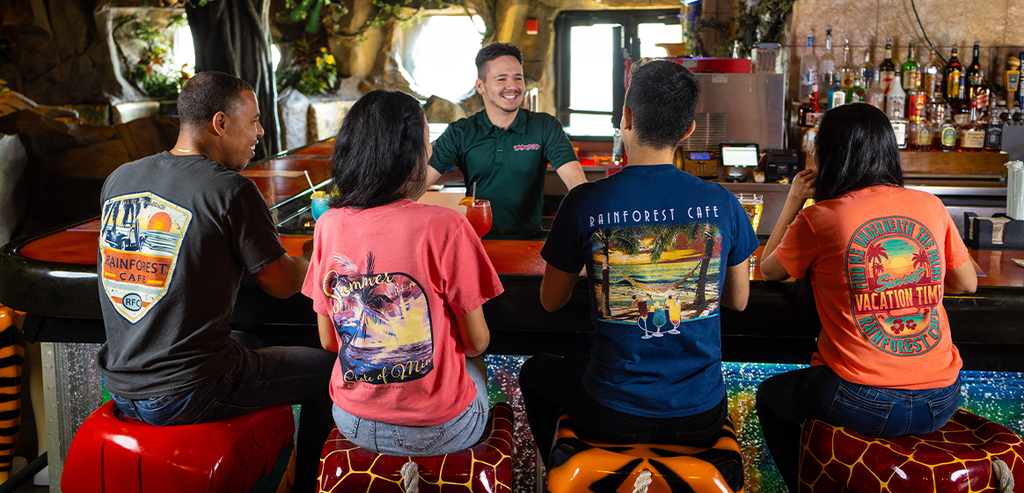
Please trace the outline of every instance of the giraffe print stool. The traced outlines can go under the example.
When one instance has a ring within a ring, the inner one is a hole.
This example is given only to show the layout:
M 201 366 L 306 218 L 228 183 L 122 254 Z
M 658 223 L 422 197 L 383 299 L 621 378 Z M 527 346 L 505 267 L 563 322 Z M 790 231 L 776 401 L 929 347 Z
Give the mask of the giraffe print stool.
M 445 455 L 422 457 L 401 457 L 378 454 L 361 448 L 348 440 L 334 428 L 323 449 L 318 483 L 320 492 L 396 492 L 417 491 L 421 493 L 440 492 L 450 493 L 467 492 L 511 493 L 513 410 L 507 403 L 498 403 L 491 410 L 482 441 L 469 449 Z M 417 486 L 409 486 L 403 478 L 411 463 L 415 464 L 412 477 L 418 474 Z
M 743 489 L 743 465 L 731 418 L 727 420 L 720 432 L 703 446 L 648 444 L 619 445 L 579 439 L 572 429 L 570 417 L 563 415 L 559 421 L 549 464 L 547 488 L 549 493 L 633 491 L 717 493 L 741 493 Z
M 799 492 L 913 493 L 918 492 L 941 492 L 1024 491 L 1024 442 L 1011 431 L 1000 425 L 959 408 L 950 421 L 939 430 L 925 435 L 872 439 L 847 429 L 811 419 L 804 422 L 801 437 Z M 1006 467 L 994 462 L 997 457 Z M 1010 488 L 1002 491 L 1001 484 Z

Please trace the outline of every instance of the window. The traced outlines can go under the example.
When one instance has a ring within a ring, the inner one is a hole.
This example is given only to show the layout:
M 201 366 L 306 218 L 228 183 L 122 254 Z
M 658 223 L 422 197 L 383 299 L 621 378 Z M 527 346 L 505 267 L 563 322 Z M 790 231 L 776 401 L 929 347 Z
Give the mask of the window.
M 556 41 L 558 49 L 556 56 L 557 115 L 573 136 L 611 136 L 621 117 L 621 106 L 624 95 L 623 80 L 625 65 L 621 53 L 629 53 L 632 58 L 667 56 L 667 52 L 655 43 L 680 43 L 682 39 L 682 26 L 679 19 L 679 9 L 667 10 L 625 11 L 569 11 L 561 13 L 556 20 Z
M 480 48 L 484 29 L 483 20 L 477 16 L 470 17 L 461 12 L 453 15 L 426 15 L 402 32 L 398 39 L 401 63 L 414 90 L 425 96 L 436 95 L 454 103 L 473 90 L 476 77 L 475 56 Z

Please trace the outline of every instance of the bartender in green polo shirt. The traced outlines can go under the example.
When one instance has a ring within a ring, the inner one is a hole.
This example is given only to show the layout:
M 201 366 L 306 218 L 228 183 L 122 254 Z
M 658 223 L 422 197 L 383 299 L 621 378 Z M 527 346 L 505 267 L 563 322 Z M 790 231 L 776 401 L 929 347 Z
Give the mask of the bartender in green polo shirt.
M 427 182 L 434 183 L 446 170 L 457 166 L 462 170 L 468 188 L 476 182 L 476 197 L 490 200 L 493 220 L 492 230 L 535 230 L 541 228 L 542 200 L 547 163 L 551 164 L 569 189 L 586 180 L 571 143 L 558 120 L 553 116 L 520 108 L 525 90 L 521 51 L 511 43 L 495 43 L 480 49 L 476 58 L 478 73 L 475 90 L 482 95 L 485 109 L 467 118 L 453 122 L 437 140 L 429 164 Z

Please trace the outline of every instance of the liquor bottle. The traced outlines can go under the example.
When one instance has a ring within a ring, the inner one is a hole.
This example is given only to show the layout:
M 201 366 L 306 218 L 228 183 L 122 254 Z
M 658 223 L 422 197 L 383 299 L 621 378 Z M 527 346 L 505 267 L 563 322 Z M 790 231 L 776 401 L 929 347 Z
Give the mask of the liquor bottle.
M 985 122 L 985 139 L 984 150 L 988 152 L 999 152 L 1001 149 L 1002 131 L 1003 122 L 999 116 L 1005 111 L 1005 101 L 999 101 L 995 106 L 991 107 L 987 120 Z
M 948 105 L 942 103 L 933 107 L 932 112 L 935 116 L 935 127 L 934 132 L 935 136 L 934 147 L 943 152 L 952 152 L 957 150 L 958 130 L 957 126 L 951 118 Z
M 804 102 L 809 101 L 812 86 L 818 84 L 818 61 L 814 54 L 814 38 L 813 31 L 808 34 L 807 39 L 806 49 L 800 63 L 800 72 L 801 76 L 800 83 L 800 94 L 799 92 L 800 101 Z
M 913 151 L 926 152 L 932 150 L 933 127 L 931 123 L 924 119 L 919 119 L 915 121 L 911 120 L 908 124 L 908 148 Z
M 920 86 L 912 89 L 907 95 L 907 106 L 906 104 L 907 117 L 909 121 L 913 122 L 917 120 L 924 120 L 926 116 L 926 105 L 928 101 L 926 94 Z
M 909 94 L 921 85 L 920 74 L 918 70 L 919 66 L 915 58 L 915 44 L 912 40 L 909 44 L 907 60 L 902 64 L 901 71 L 901 77 L 904 91 Z
M 900 75 L 896 74 L 890 87 L 886 95 L 886 113 L 891 116 L 898 115 L 904 117 L 906 110 L 906 94 L 902 88 Z
M 932 48 L 929 55 L 929 60 L 924 66 L 919 69 L 919 76 L 922 81 L 922 90 L 926 93 L 926 97 L 930 100 L 935 97 L 940 95 L 942 90 L 942 67 L 938 59 L 938 53 Z
M 943 97 L 955 113 L 960 113 L 964 104 L 965 97 L 964 92 L 963 68 L 957 57 L 957 45 L 955 40 L 954 42 L 949 60 L 943 72 Z
M 873 83 L 865 94 L 865 101 L 870 104 L 878 108 L 884 112 L 885 110 L 885 93 L 880 82 L 880 71 L 876 71 L 874 74 L 874 79 Z
M 826 47 L 824 55 L 818 61 L 818 68 L 820 76 L 819 86 L 830 90 L 834 82 L 838 82 L 838 71 L 836 62 L 832 52 L 832 43 L 831 28 L 829 25 L 826 32 Z M 831 101 L 826 101 L 826 103 L 831 103 Z
M 862 86 L 862 82 L 860 76 L 855 76 L 854 78 L 852 87 L 847 91 L 846 102 L 849 103 L 860 102 L 865 100 L 865 91 Z
M 865 49 L 864 54 L 864 62 L 859 68 L 860 75 L 862 80 L 863 86 L 865 90 L 870 89 L 875 78 L 875 66 L 871 60 L 871 49 Z
M 899 149 L 907 149 L 908 144 L 907 133 L 907 121 L 902 115 L 902 102 L 897 100 L 890 102 L 888 114 L 891 125 L 895 134 L 897 145 Z M 892 85 L 889 92 L 889 96 L 893 95 L 893 92 L 898 89 L 902 93 L 902 88 L 898 86 L 898 74 L 894 80 L 897 82 Z
M 959 144 L 961 152 L 980 152 L 984 149 L 985 129 L 984 124 L 978 120 L 978 109 L 975 103 L 970 106 L 969 123 L 960 128 L 959 133 Z
M 892 59 L 892 43 L 891 38 L 887 37 L 886 41 L 884 61 L 879 65 L 880 79 L 881 85 L 883 92 L 888 92 L 890 86 L 897 72 L 896 66 Z
M 828 110 L 846 104 L 846 93 L 841 85 L 841 81 L 839 77 L 834 77 L 833 83 L 828 92 Z
M 964 74 L 965 80 L 965 97 L 970 101 L 977 99 L 983 91 L 983 82 L 984 75 L 980 63 L 980 41 L 976 38 L 972 51 L 972 62 L 967 68 Z M 978 101 L 979 108 L 986 108 L 987 104 L 983 101 Z
M 843 62 L 839 69 L 839 74 L 844 91 L 849 91 L 853 86 L 854 78 L 858 76 L 858 75 L 850 59 L 850 49 L 849 40 L 847 39 L 844 46 L 843 53 Z
M 798 108 L 798 126 L 805 127 L 816 127 L 820 118 L 822 112 L 818 102 L 818 86 L 815 84 L 811 87 L 812 91 L 808 101 L 802 102 Z

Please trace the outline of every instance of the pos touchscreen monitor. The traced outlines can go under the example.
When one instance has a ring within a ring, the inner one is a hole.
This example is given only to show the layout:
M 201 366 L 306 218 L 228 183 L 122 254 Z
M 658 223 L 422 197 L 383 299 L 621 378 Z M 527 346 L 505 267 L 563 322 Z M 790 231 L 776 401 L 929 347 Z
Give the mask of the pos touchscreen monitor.
M 743 180 L 746 174 L 744 168 L 752 169 L 758 165 L 759 161 L 759 151 L 758 144 L 754 143 L 721 143 L 719 157 L 720 155 L 721 164 L 725 169 L 728 179 L 733 180 Z

